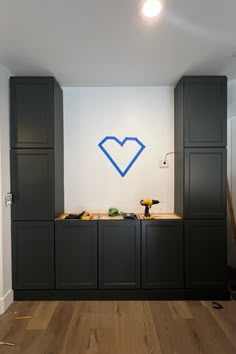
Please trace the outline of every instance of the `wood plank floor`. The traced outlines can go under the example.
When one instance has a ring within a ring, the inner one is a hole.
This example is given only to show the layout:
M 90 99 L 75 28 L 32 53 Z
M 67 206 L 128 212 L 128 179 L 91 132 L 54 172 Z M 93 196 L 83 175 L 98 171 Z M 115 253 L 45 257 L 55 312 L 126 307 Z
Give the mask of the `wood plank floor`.
M 236 354 L 236 301 L 220 302 L 224 308 L 220 310 L 213 309 L 211 302 L 187 301 L 77 301 L 58 302 L 54 301 L 48 302 L 15 302 L 6 313 L 0 316 L 0 341 L 12 342 L 17 343 L 15 347 L 0 346 L 0 354 L 20 353 L 27 354 L 156 354 Z M 33 316 L 30 318 L 15 319 L 17 316 Z

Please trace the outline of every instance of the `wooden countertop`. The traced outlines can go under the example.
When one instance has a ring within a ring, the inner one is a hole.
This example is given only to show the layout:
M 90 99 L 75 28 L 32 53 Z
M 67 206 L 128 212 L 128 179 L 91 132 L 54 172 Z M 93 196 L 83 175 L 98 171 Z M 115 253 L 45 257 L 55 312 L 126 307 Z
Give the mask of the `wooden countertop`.
M 100 215 L 99 220 L 124 220 L 123 216 L 115 216 L 113 217 L 108 215 L 108 213 L 103 213 L 101 214 Z M 137 215 L 137 219 L 141 219 L 139 217 L 139 214 L 135 214 Z M 131 218 L 130 220 L 132 220 Z M 135 218 L 134 220 L 136 220 Z
M 173 213 L 151 213 L 152 216 L 154 216 L 154 219 L 144 219 L 144 214 L 136 214 L 138 218 L 138 219 L 151 220 L 180 220 L 183 218 L 177 214 Z M 118 216 L 112 217 L 107 214 L 109 213 L 91 213 L 91 218 L 88 220 L 124 220 L 122 216 Z M 69 215 L 68 213 L 64 213 L 57 217 L 55 220 L 64 220 L 67 215 Z M 78 219 L 67 219 L 70 220 L 80 220 Z M 79 213 L 78 213 L 74 213 L 72 214 L 79 215 Z M 87 220 L 82 220 L 85 221 Z
M 89 220 L 94 220 L 98 220 L 100 215 L 101 214 L 95 213 L 90 213 L 91 216 Z M 54 220 L 65 220 L 66 217 L 67 215 L 68 217 L 69 213 L 65 213 L 60 215 Z M 88 221 L 88 220 L 76 219 L 66 219 L 67 220 L 75 220 Z M 78 215 L 81 213 L 71 213 L 70 214 Z
M 183 218 L 179 215 L 175 213 L 152 213 L 150 214 L 155 217 L 154 218 L 153 220 L 160 219 L 161 220 L 181 219 Z M 144 219 L 144 214 L 139 214 L 140 219 Z M 153 219 L 145 219 L 147 220 L 151 220 Z
M 104 214 L 100 214 L 99 219 L 100 220 L 124 220 L 122 216 L 113 216 L 115 217 L 110 216 L 106 213 L 102 213 Z

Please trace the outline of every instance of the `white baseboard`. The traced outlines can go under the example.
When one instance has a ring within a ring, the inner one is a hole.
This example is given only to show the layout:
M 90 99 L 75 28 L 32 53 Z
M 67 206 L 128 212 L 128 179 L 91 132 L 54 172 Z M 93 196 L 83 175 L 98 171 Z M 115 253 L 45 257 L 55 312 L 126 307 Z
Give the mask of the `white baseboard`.
M 0 297 L 0 314 L 4 313 L 7 309 L 13 302 L 13 291 L 11 289 L 2 297 Z

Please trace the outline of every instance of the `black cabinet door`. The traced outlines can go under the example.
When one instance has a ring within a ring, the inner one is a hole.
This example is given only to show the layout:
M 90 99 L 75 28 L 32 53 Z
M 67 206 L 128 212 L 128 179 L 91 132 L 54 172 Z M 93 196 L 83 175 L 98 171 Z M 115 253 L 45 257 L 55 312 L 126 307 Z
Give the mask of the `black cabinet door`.
M 54 164 L 53 151 L 45 149 L 18 149 L 16 150 L 11 150 L 11 190 L 13 194 L 12 215 L 12 220 L 54 220 Z
M 53 113 L 54 115 L 53 106 L 53 91 L 54 79 L 50 77 L 49 78 L 41 77 L 12 77 L 10 80 L 11 125 L 11 148 L 52 148 L 54 143 L 53 134 Z
M 136 288 L 140 288 L 140 221 L 136 220 L 129 220 L 109 221 L 103 220 L 105 221 L 99 221 L 99 287 L 105 289 L 110 289 L 114 288 L 119 289 Z
M 184 119 L 185 147 L 205 147 L 209 146 L 214 147 L 221 147 L 226 146 L 227 108 L 227 81 L 226 77 L 189 77 L 184 79 Z
M 56 268 L 56 289 L 89 289 L 97 287 L 97 221 L 67 220 L 56 221 L 55 232 L 55 246 Z
M 200 220 L 190 221 L 185 221 L 185 262 L 186 288 L 220 287 L 224 287 L 226 283 L 226 223 L 222 220 Z
M 54 222 L 50 221 L 33 222 L 29 221 L 30 222 L 12 222 L 12 248 L 13 258 L 12 256 L 13 264 L 12 266 L 13 270 L 13 289 L 54 289 Z
M 190 219 L 224 219 L 226 216 L 226 149 L 222 148 L 185 148 L 185 184 L 184 207 L 184 217 Z
M 142 220 L 142 287 L 152 289 L 180 288 L 184 288 L 184 267 L 183 263 L 184 259 L 183 228 L 183 222 L 180 220 L 171 221 L 165 220 Z

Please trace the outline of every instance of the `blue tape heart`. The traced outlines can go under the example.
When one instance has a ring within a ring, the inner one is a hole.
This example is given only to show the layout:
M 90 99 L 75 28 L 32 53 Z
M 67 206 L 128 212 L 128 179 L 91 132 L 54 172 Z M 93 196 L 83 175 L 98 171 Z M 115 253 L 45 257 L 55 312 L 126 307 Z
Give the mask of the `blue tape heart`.
M 106 136 L 98 145 L 99 147 L 104 153 L 116 169 L 122 177 L 124 177 L 130 169 L 137 159 L 142 152 L 144 150 L 145 146 L 138 138 L 132 137 L 125 137 L 123 141 L 121 141 L 115 137 L 113 136 Z M 122 170 L 121 170 L 109 153 L 105 148 L 103 145 L 107 140 L 113 140 L 123 147 L 125 143 L 129 140 L 130 141 L 135 141 L 140 147 L 140 148 L 128 165 L 123 172 Z

